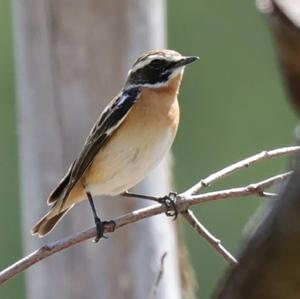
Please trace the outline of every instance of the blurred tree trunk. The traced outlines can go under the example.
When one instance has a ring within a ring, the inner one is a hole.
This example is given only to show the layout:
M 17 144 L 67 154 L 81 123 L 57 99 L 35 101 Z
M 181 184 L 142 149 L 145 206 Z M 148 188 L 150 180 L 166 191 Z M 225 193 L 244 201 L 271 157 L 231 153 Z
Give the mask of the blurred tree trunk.
M 164 46 L 165 38 L 165 2 L 160 0 L 128 0 L 124 1 L 88 0 L 14 0 L 14 8 L 16 56 L 20 141 L 22 206 L 24 249 L 26 253 L 49 241 L 60 238 L 93 225 L 93 218 L 87 202 L 75 208 L 67 215 L 50 236 L 42 240 L 31 236 L 29 231 L 32 225 L 47 211 L 46 201 L 47 195 L 64 174 L 81 147 L 90 128 L 100 112 L 121 87 L 132 62 L 142 51 Z M 130 298 L 135 299 L 148 298 L 159 270 L 161 257 L 164 252 L 168 252 L 162 281 L 159 286 L 157 298 L 180 298 L 180 286 L 174 226 L 164 215 L 130 226 L 114 234 L 107 240 L 102 240 L 96 245 L 89 242 L 43 261 L 27 273 L 28 299 L 45 298 L 103 298 L 107 299 Z M 153 194 L 164 194 L 170 190 L 169 160 L 167 159 L 138 187 L 138 191 Z M 131 199 L 110 198 L 98 201 L 98 212 L 103 219 L 108 219 L 138 208 L 147 203 Z

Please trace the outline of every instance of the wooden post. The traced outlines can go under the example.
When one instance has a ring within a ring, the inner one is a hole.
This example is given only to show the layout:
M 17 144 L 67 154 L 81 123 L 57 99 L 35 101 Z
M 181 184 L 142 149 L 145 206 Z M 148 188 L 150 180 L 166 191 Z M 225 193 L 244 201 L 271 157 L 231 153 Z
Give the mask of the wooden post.
M 31 236 L 29 230 L 36 220 L 47 211 L 46 200 L 48 194 L 65 172 L 79 151 L 90 128 L 103 108 L 119 90 L 124 82 L 130 64 L 142 51 L 165 46 L 165 2 L 160 0 L 125 0 L 121 1 L 89 0 L 14 0 L 14 14 L 18 99 L 20 142 L 22 211 L 24 248 L 26 253 L 36 248 L 47 241 L 54 240 L 93 225 L 93 219 L 87 202 L 76 207 L 67 215 L 50 236 L 42 240 Z M 160 259 L 164 252 L 168 253 L 165 261 L 163 278 L 159 285 L 157 298 L 172 299 L 181 298 L 175 229 L 173 223 L 163 215 L 126 228 L 96 245 L 89 242 L 52 257 L 36 266 L 28 272 L 27 278 L 28 298 L 81 298 L 130 298 L 135 299 L 148 298 L 160 268 Z M 153 194 L 164 194 L 170 190 L 169 160 L 167 158 L 136 190 Z M 139 207 L 147 203 L 131 199 L 115 198 L 97 200 L 98 210 L 102 218 L 108 219 Z

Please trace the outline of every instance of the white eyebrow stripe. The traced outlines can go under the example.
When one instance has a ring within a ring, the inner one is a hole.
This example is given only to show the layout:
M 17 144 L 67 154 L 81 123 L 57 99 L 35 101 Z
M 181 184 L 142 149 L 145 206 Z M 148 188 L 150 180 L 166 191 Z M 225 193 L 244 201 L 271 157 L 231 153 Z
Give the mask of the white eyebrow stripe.
M 129 74 L 134 72 L 142 68 L 146 65 L 150 64 L 153 60 L 158 59 L 170 61 L 174 61 L 175 62 L 181 59 L 181 57 L 174 57 L 174 55 L 170 55 L 162 56 L 164 55 L 151 54 L 153 55 L 149 55 L 145 60 L 138 63 L 129 71 Z

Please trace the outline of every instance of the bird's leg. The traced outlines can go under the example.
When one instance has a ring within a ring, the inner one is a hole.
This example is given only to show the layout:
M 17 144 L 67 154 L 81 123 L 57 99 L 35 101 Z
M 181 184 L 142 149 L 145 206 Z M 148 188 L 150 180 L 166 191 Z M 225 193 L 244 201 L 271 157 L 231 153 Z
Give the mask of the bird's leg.
M 176 205 L 176 203 L 177 193 L 173 192 L 171 192 L 167 195 L 162 197 L 159 197 L 141 194 L 133 193 L 127 191 L 123 193 L 120 195 L 127 197 L 137 198 L 149 200 L 157 202 L 164 205 L 165 206 L 167 210 L 165 214 L 170 217 L 174 217 L 174 221 L 176 219 L 178 215 L 178 211 Z
M 88 198 L 92 211 L 96 227 L 97 234 L 95 239 L 94 240 L 95 243 L 99 241 L 101 237 L 104 237 L 104 226 L 101 220 L 98 216 L 97 213 L 93 200 L 92 196 L 90 192 L 86 192 Z
M 101 220 L 97 214 L 97 213 L 93 200 L 92 196 L 90 192 L 86 192 L 93 214 L 96 227 L 97 234 L 95 239 L 94 240 L 95 244 L 96 243 L 103 237 L 103 238 L 107 238 L 108 237 L 104 236 L 104 230 L 106 225 L 112 225 L 113 227 L 112 231 L 114 231 L 116 225 L 115 221 L 101 221 Z
M 157 202 L 159 202 L 159 198 L 154 196 L 141 194 L 137 193 L 133 193 L 126 191 L 121 194 L 121 195 L 125 197 L 129 197 L 143 199 L 149 200 Z

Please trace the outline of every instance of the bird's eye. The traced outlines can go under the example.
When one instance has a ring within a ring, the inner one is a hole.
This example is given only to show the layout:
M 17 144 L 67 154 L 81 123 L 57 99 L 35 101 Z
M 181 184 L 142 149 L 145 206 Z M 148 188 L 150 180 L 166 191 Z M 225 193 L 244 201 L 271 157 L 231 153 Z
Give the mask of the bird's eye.
M 163 62 L 163 61 L 157 59 L 153 60 L 150 64 L 150 65 L 152 69 L 156 69 L 157 70 L 162 68 L 164 63 Z

